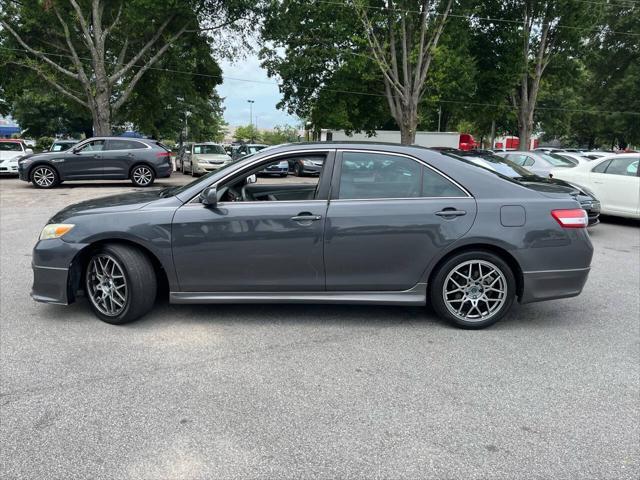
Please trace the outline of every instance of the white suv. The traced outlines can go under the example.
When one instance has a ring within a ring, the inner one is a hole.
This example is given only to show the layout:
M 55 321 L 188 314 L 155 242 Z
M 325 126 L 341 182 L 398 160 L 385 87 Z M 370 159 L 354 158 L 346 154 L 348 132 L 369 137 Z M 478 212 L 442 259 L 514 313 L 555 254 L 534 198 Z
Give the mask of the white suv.
M 27 148 L 22 140 L 10 139 L 0 139 L 0 175 L 18 175 L 18 160 L 25 155 L 32 154 L 33 152 L 32 148 Z

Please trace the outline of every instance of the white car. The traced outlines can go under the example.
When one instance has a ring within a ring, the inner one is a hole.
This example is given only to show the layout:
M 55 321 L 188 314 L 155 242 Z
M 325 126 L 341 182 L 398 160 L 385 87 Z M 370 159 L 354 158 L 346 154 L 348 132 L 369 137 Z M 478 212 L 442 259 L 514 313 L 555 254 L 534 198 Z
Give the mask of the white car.
M 18 175 L 18 160 L 25 155 L 32 154 L 33 150 L 25 145 L 22 140 L 10 139 L 0 139 L 0 175 Z
M 639 153 L 609 155 L 569 169 L 561 168 L 550 170 L 553 177 L 568 181 L 592 190 L 601 203 L 601 213 L 617 216 L 640 219 L 640 177 L 639 169 L 640 157 Z

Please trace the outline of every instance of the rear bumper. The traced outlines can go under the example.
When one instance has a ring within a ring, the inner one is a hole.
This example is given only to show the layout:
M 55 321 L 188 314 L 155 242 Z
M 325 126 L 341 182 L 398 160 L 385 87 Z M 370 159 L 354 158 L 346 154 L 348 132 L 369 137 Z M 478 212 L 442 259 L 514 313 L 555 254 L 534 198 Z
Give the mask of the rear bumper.
M 170 177 L 173 171 L 173 166 L 171 165 L 162 165 L 164 166 L 157 167 L 157 177 L 160 178 L 165 178 Z
M 573 297 L 580 294 L 587 280 L 590 268 L 588 267 L 582 269 L 552 270 L 523 272 L 523 292 L 520 302 L 525 303 L 564 298 Z

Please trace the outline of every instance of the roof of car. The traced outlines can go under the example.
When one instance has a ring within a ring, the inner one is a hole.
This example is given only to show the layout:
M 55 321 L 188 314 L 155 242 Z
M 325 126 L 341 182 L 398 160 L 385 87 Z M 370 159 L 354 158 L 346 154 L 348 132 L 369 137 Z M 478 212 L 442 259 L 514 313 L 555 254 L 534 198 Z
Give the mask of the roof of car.
M 23 144 L 24 142 L 23 140 L 19 139 L 0 139 L 0 142 L 9 143 L 19 143 Z

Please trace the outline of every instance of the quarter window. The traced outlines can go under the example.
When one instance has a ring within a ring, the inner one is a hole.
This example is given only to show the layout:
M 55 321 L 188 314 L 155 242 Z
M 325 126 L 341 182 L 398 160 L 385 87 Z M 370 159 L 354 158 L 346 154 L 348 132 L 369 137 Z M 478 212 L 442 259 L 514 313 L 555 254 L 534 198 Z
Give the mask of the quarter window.
M 609 160 L 601 163 L 592 169 L 592 172 L 597 173 L 604 173 L 611 162 L 611 160 Z

